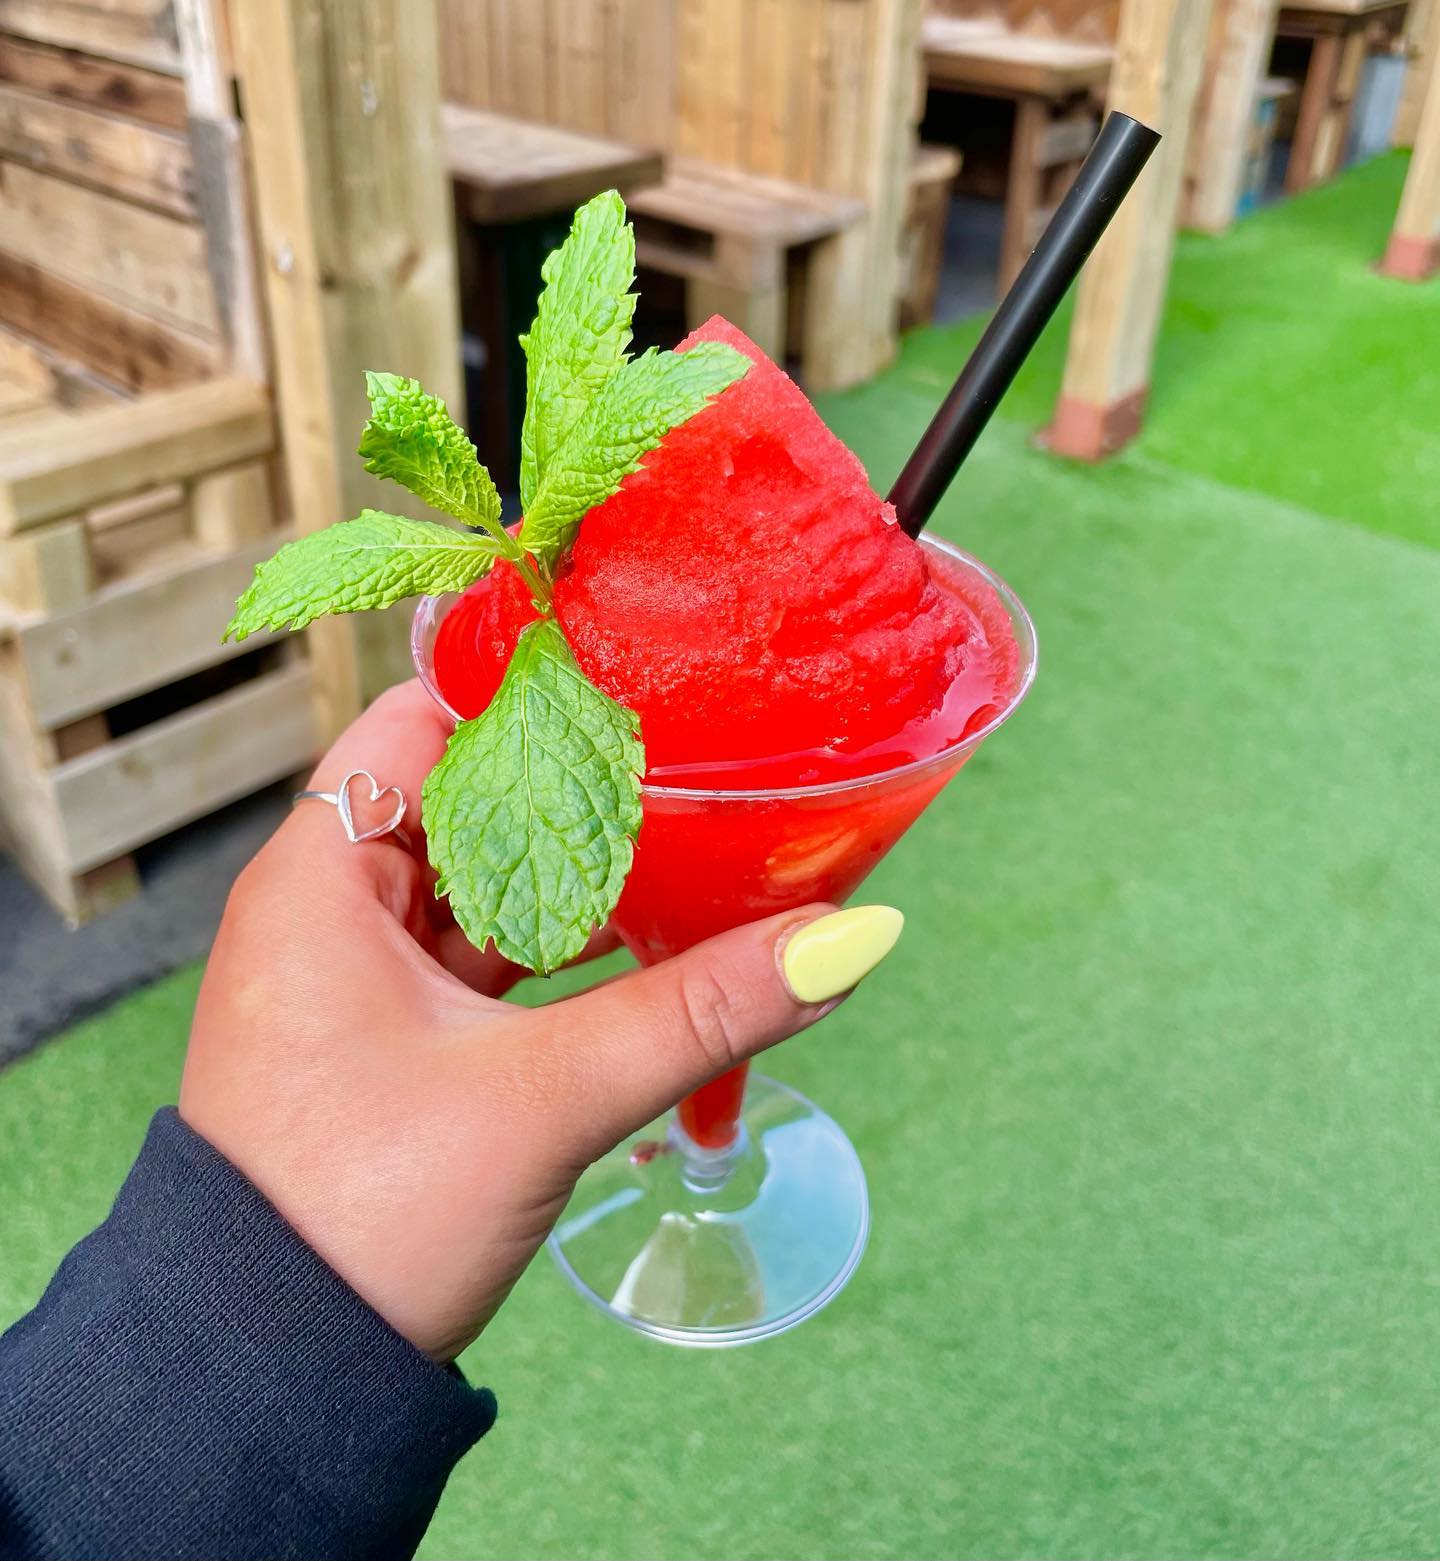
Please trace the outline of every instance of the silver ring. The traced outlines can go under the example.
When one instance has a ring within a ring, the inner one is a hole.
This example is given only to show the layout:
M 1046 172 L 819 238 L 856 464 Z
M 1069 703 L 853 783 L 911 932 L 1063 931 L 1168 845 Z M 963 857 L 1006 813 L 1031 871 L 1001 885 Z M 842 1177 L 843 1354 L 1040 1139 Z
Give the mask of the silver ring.
M 409 837 L 401 824 L 407 805 L 405 795 L 399 787 L 393 785 L 382 787 L 371 773 L 362 768 L 347 773 L 334 793 L 308 789 L 295 794 L 292 801 L 313 800 L 324 802 L 336 807 L 347 839 L 353 844 L 363 843 L 393 833 L 409 848 Z M 379 803 L 386 795 L 393 795 L 396 800 L 395 810 L 391 816 L 372 828 L 362 831 L 356 829 L 350 794 L 351 783 L 362 779 L 369 783 L 369 803 Z

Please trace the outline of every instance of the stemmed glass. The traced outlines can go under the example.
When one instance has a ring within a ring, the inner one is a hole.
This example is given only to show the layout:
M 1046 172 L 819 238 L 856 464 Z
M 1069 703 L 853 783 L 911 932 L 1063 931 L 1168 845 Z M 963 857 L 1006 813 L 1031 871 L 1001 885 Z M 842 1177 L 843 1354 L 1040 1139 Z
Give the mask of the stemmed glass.
M 797 1092 L 742 1065 L 708 1084 L 587 1170 L 549 1242 L 560 1268 L 586 1299 L 616 1319 L 649 1335 L 685 1345 L 720 1346 L 749 1342 L 792 1328 L 833 1299 L 852 1275 L 864 1250 L 870 1220 L 866 1182 L 856 1150 L 833 1119 Z M 992 591 L 1007 611 L 1019 651 L 1013 687 L 983 725 L 938 754 L 857 779 L 781 789 L 709 788 L 644 784 L 643 821 L 632 870 L 613 918 L 623 941 L 642 965 L 653 964 L 734 925 L 817 901 L 844 902 L 977 748 L 1016 708 L 1033 682 L 1036 664 L 1035 630 L 1023 606 L 1003 580 L 964 551 L 927 534 L 920 539 L 944 570 Z M 433 678 L 433 647 L 439 624 L 456 596 L 423 599 L 411 630 L 415 665 L 428 690 L 453 717 Z

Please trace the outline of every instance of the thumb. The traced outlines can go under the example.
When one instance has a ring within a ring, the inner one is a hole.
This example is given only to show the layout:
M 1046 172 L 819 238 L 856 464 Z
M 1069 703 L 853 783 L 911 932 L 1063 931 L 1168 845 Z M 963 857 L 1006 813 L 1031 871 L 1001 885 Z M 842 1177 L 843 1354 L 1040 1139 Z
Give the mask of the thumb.
M 729 931 L 658 965 L 608 984 L 548 1010 L 556 1027 L 551 1046 L 533 1049 L 531 1055 L 549 1053 L 549 1067 L 558 1065 L 565 1084 L 549 1101 L 565 1118 L 555 1126 L 589 1163 L 704 1083 L 814 1023 L 891 952 L 903 927 L 903 914 L 887 906 L 861 906 L 842 911 L 814 906 Z

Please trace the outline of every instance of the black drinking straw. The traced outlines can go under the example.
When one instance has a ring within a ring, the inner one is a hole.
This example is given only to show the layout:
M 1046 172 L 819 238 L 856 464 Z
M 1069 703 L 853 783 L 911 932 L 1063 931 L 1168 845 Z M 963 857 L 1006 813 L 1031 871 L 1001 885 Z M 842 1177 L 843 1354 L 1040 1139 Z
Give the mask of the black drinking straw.
M 889 498 L 907 535 L 918 536 L 1024 361 L 1161 138 L 1159 133 L 1123 113 L 1110 113 L 1075 180 L 891 490 Z

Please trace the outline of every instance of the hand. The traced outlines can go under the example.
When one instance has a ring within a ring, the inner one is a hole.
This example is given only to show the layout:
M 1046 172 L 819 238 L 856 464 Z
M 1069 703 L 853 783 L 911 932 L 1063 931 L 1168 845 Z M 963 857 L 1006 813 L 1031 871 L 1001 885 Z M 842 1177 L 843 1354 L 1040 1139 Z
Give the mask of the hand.
M 835 978 L 790 975 L 812 1001 L 797 998 L 781 967 L 786 939 L 831 908 L 810 907 L 730 932 L 672 960 L 534 1011 L 495 1000 L 524 973 L 471 947 L 434 897 L 419 819 L 420 784 L 443 750 L 448 724 L 416 682 L 392 689 L 351 726 L 321 763 L 310 786 L 332 792 L 347 772 L 362 767 L 405 792 L 410 849 L 395 835 L 352 846 L 330 806 L 302 803 L 236 881 L 200 992 L 181 1089 L 180 1115 L 254 1183 L 298 1233 L 393 1327 L 436 1360 L 449 1361 L 480 1332 L 543 1241 L 585 1167 L 694 1088 L 814 1022 L 828 1008 Z M 864 974 L 851 957 L 845 985 Z

